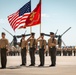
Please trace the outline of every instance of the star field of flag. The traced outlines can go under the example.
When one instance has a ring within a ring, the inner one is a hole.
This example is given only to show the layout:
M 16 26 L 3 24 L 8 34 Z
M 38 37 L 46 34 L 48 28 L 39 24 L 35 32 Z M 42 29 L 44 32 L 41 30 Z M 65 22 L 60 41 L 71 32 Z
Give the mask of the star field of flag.
M 31 11 L 31 1 L 30 1 L 27 3 L 21 8 L 16 12 L 8 16 L 8 20 L 10 24 L 10 25 L 13 29 L 14 30 L 19 27 L 19 26 L 23 24 L 23 26 L 26 22 L 26 18 L 27 19 Z

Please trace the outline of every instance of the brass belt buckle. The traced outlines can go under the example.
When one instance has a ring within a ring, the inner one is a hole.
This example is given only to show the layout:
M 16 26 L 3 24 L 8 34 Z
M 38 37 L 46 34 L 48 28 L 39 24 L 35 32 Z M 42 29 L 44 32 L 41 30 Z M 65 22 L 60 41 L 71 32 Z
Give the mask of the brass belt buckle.
M 52 48 L 52 47 L 51 46 L 51 48 Z

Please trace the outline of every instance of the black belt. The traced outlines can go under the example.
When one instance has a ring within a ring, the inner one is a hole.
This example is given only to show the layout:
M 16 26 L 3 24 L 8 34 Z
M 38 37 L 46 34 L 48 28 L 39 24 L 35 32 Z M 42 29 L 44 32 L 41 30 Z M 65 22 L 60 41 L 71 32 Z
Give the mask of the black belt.
M 27 47 L 22 47 L 24 48 L 20 48 L 23 49 Z
M 29 47 L 32 48 L 36 48 L 34 47 Z
M 38 48 L 41 49 L 45 49 L 43 48 Z
M 0 48 L 2 49 L 6 49 L 5 46 L 4 48 Z

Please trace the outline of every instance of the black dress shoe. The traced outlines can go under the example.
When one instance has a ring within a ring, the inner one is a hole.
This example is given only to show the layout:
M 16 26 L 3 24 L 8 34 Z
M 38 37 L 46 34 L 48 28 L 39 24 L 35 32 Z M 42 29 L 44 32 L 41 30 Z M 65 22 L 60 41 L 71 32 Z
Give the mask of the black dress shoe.
M 20 66 L 27 66 L 25 64 L 21 64 Z
M 32 64 L 31 64 L 28 66 L 32 66 Z
M 6 69 L 6 67 L 1 67 L 0 69 Z
M 35 64 L 32 64 L 32 66 L 35 66 Z
M 42 66 L 40 65 L 42 64 L 38 65 L 38 67 Z
M 28 66 L 35 66 L 35 64 L 31 64 Z
M 53 65 L 49 65 L 49 67 L 55 67 L 55 65 L 51 64 Z
M 40 64 L 40 65 L 37 66 L 40 67 L 45 66 L 43 65 Z

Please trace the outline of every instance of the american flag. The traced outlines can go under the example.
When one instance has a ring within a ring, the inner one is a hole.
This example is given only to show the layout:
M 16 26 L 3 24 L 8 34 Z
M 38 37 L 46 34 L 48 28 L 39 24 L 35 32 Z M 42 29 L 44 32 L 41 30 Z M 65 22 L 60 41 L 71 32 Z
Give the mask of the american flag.
M 31 1 L 30 1 L 27 3 L 21 8 L 16 12 L 8 16 L 8 20 L 10 24 L 14 31 L 15 31 L 15 29 L 20 27 L 21 25 L 25 25 L 26 21 L 26 20 L 28 17 L 31 11 Z

